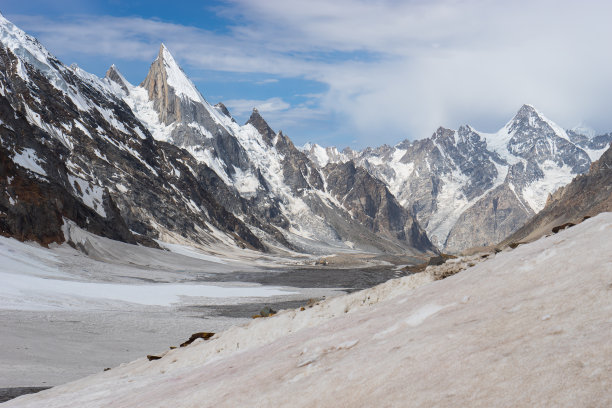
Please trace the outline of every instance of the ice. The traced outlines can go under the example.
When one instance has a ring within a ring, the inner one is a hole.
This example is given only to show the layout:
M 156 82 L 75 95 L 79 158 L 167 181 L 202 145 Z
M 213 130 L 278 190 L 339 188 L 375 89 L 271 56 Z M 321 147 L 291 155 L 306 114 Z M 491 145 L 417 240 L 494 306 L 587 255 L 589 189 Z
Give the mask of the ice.
M 571 182 L 575 175 L 570 166 L 565 165 L 559 166 L 554 162 L 550 160 L 546 160 L 540 167 L 544 173 L 544 177 L 533 182 L 527 186 L 522 191 L 522 195 L 531 208 L 536 213 L 540 211 L 544 208 L 549 194 Z

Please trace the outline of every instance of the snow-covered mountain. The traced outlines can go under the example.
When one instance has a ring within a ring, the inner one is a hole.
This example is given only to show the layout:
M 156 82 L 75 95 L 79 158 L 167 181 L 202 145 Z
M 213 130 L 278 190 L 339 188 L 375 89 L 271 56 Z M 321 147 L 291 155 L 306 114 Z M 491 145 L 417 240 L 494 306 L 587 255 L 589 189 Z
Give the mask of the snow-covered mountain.
M 138 86 L 129 85 L 114 66 L 107 72 L 106 81 L 117 84 L 113 87 L 117 96 L 123 98 L 143 124 L 148 128 L 155 139 L 171 143 L 188 151 L 196 160 L 213 169 L 227 189 L 215 191 L 215 195 L 220 202 L 252 226 L 253 231 L 264 241 L 271 235 L 281 244 L 301 251 L 317 252 L 330 245 L 340 250 L 361 247 L 369 250 L 400 251 L 414 247 L 420 250 L 429 250 L 433 248 L 409 211 L 400 206 L 382 183 L 367 174 L 363 174 L 353 182 L 368 187 L 359 189 L 351 185 L 352 192 L 361 191 L 359 199 L 375 206 L 353 205 L 346 201 L 346 194 L 327 188 L 327 174 L 311 162 L 304 153 L 297 149 L 286 135 L 271 128 L 255 108 L 246 124 L 239 126 L 223 104 L 212 105 L 202 96 L 177 63 L 166 47 L 162 44 L 145 80 Z
M 544 208 L 524 225 L 510 236 L 506 238 L 502 244 L 530 241 L 552 232 L 555 227 L 571 224 L 577 224 L 587 217 L 592 217 L 602 212 L 612 212 L 612 145 L 600 157 L 597 161 L 593 162 L 588 172 L 576 177 L 567 185 L 554 192 L 548 199 Z
M 353 173 L 346 189 L 328 189 L 326 183 L 327 173 L 319 170 L 282 132 L 274 132 L 256 110 L 245 125 L 238 125 L 221 103 L 213 107 L 203 98 L 163 44 L 144 81 L 138 86 L 131 85 L 113 65 L 102 80 L 74 66 L 66 67 L 37 41 L 0 16 L 1 70 L 1 155 L 3 166 L 0 197 L 0 228 L 3 234 L 46 243 L 63 241 L 63 219 L 73 220 L 82 228 L 116 239 L 153 245 L 157 239 L 187 242 L 198 245 L 236 245 L 260 250 L 273 249 L 317 253 L 354 249 L 407 253 L 435 250 L 410 212 L 399 205 L 384 184 L 367 173 Z
M 592 161 L 598 158 L 612 141 L 612 134 L 601 135 L 593 138 L 560 128 L 530 105 L 523 105 L 513 119 L 497 132 L 492 134 L 480 132 L 469 126 L 463 126 L 456 130 L 440 128 L 429 138 L 413 141 L 406 140 L 393 147 L 387 145 L 358 152 L 347 149 L 341 152 L 334 148 L 325 148 L 315 145 L 305 145 L 305 150 L 311 159 L 323 167 L 329 163 L 353 161 L 384 182 L 402 205 L 413 212 L 432 240 L 440 248 L 452 252 L 475 246 L 489 245 L 498 242 L 521 226 L 532 216 L 543 208 L 549 194 L 568 183 L 577 175 L 587 171 Z
M 39 43 L 0 16 L 0 155 L 2 166 L 0 177 L 0 228 L 3 234 L 45 243 L 62 242 L 65 238 L 62 228 L 65 218 L 92 232 L 115 239 L 155 246 L 153 239 L 184 240 L 203 245 L 221 244 L 238 245 L 263 250 L 265 246 L 244 223 L 220 205 L 200 179 L 199 174 L 208 170 L 190 155 L 170 144 L 155 141 L 127 104 L 117 97 L 111 84 L 85 72 L 76 66 L 67 67 L 54 57 Z

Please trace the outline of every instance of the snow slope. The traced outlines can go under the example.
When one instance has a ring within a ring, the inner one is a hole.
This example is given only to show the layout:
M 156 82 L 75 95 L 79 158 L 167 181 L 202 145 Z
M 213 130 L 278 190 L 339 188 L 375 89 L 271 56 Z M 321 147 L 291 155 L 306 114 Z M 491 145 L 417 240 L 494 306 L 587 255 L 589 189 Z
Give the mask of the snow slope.
M 119 407 L 290 406 L 294 407 L 345 406 L 611 406 L 612 344 L 609 340 L 612 329 L 612 307 L 609 301 L 612 270 L 612 213 L 603 213 L 559 234 L 503 252 L 455 276 L 427 284 L 427 275 L 415 275 L 386 283 L 371 289 L 331 300 L 304 311 L 286 311 L 273 318 L 254 321 L 247 326 L 226 331 L 211 340 L 167 352 L 161 360 L 150 362 L 144 358 L 84 379 L 6 403 L 6 407 Z

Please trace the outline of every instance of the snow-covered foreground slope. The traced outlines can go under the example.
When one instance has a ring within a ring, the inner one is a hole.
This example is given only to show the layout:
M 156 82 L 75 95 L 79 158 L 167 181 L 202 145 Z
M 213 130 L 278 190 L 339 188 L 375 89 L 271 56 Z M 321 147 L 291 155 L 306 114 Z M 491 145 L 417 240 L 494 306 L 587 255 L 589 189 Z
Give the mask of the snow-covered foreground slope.
M 144 358 L 91 377 L 8 402 L 6 407 L 81 407 L 336 406 L 610 406 L 612 378 L 612 304 L 610 300 L 612 280 L 612 213 L 604 213 L 551 237 L 504 252 L 457 275 L 430 284 L 428 275 L 415 275 L 326 302 L 305 311 L 286 311 L 270 319 L 254 321 L 245 327 L 231 329 L 210 340 L 166 353 L 161 360 L 149 362 Z
M 228 248 L 221 246 L 215 255 L 177 244 L 158 243 L 173 252 L 131 245 L 96 236 L 69 224 L 65 231 L 89 256 L 65 244 L 44 248 L 34 243 L 23 243 L 11 238 L 0 237 L 0 387 L 41 386 L 62 384 L 151 353 L 156 353 L 183 342 L 194 332 L 206 331 L 217 332 L 238 324 L 244 324 L 265 305 L 278 309 L 287 302 L 305 304 L 308 299 L 345 293 L 329 288 L 293 288 L 286 285 L 259 284 L 248 276 L 252 274 L 287 272 L 291 267 L 282 264 L 289 261 L 246 251 L 222 252 Z

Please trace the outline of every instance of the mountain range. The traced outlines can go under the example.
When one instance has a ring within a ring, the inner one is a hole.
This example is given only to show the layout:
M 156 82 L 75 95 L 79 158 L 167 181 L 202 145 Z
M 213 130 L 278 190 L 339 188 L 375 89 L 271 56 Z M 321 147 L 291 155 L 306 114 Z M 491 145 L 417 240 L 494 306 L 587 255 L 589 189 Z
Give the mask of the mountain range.
M 326 253 L 356 248 L 378 252 L 413 253 L 434 252 L 435 248 L 410 212 L 400 205 L 384 184 L 367 172 L 348 164 L 321 171 L 281 132 L 274 132 L 255 109 L 246 125 L 238 125 L 222 104 L 211 106 L 200 94 L 163 45 L 146 78 L 139 86 L 130 85 L 113 65 L 104 78 L 99 78 L 74 66 L 65 66 L 36 40 L 2 17 L 0 21 L 0 50 L 1 160 L 0 230 L 5 235 L 34 240 L 43 244 L 65 241 L 63 227 L 67 219 L 90 232 L 127 242 L 155 246 L 159 240 L 205 246 L 230 245 L 266 251 Z M 328 186 L 328 180 L 342 180 Z
M 75 66 L 66 66 L 34 39 L 0 15 L 0 234 L 45 244 L 69 240 L 65 233 L 67 221 L 96 234 L 126 242 L 157 247 L 161 241 L 208 247 L 229 245 L 261 251 L 320 254 L 356 250 L 402 254 L 431 254 L 440 250 L 451 252 L 498 242 L 513 232 L 544 207 L 547 196 L 579 174 L 585 173 L 612 141 L 612 134 L 590 137 L 579 132 L 563 130 L 527 104 L 496 134 L 481 133 L 467 125 L 455 130 L 440 128 L 429 138 L 356 151 L 308 145 L 299 149 L 283 131 L 274 131 L 255 108 L 246 124 L 240 126 L 222 103 L 211 105 L 200 93 L 163 44 L 144 81 L 137 86 L 129 83 L 113 64 L 102 79 Z
M 549 195 L 568 183 L 575 177 L 588 171 L 591 163 L 599 158 L 612 142 L 612 133 L 589 137 L 570 130 L 566 131 L 547 118 L 533 106 L 523 105 L 512 119 L 495 134 L 480 132 L 468 125 L 455 130 L 439 127 L 431 137 L 414 141 L 406 140 L 392 147 L 387 145 L 356 151 L 350 149 L 324 148 L 317 145 L 306 145 L 304 149 L 312 160 L 323 168 L 333 163 L 353 162 L 383 181 L 403 206 L 411 211 L 437 247 L 447 252 L 458 252 L 468 248 L 491 245 L 499 242 L 522 226 L 543 208 Z

